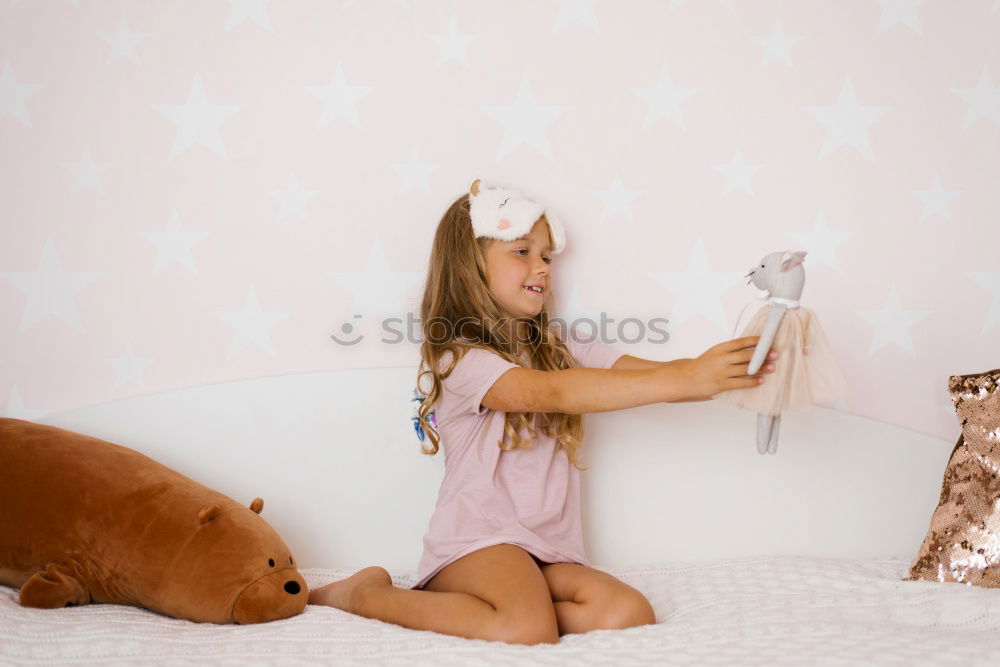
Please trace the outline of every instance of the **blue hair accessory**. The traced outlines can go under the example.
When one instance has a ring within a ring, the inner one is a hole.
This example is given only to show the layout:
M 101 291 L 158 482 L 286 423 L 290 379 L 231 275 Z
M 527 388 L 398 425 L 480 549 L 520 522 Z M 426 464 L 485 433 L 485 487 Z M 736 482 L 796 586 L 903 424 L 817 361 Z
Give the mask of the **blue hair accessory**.
M 411 420 L 416 436 L 420 442 L 424 442 L 426 437 L 425 431 L 419 415 L 418 409 L 422 404 L 426 397 L 415 386 L 410 402 L 413 410 Z M 436 429 L 438 428 L 435 411 L 431 410 L 424 420 Z

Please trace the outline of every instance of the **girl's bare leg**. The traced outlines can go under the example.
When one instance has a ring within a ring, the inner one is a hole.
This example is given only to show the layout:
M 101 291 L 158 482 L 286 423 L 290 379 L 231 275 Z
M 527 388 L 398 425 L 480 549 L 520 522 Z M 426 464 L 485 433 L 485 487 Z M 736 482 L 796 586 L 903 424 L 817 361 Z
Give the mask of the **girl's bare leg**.
M 510 634 L 498 621 L 499 615 L 492 605 L 477 597 L 463 593 L 400 588 L 393 585 L 389 574 L 383 567 L 373 566 L 358 571 L 350 577 L 310 591 L 308 602 L 336 607 L 350 613 L 391 623 L 418 630 L 426 630 L 469 638 L 506 641 Z
M 516 545 L 503 543 L 482 548 L 455 560 L 429 579 L 422 590 L 393 587 L 388 571 L 378 566 L 364 568 L 348 578 L 312 591 L 309 596 L 309 603 L 332 605 L 355 614 L 421 630 L 426 630 L 463 637 L 522 644 L 557 643 L 559 639 L 557 617 L 545 578 L 527 551 Z

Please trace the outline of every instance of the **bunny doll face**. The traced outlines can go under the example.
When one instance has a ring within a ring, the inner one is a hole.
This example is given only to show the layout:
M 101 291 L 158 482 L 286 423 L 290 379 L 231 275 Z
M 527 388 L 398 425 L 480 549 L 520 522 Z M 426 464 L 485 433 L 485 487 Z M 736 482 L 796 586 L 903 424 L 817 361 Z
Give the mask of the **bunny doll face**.
M 800 298 L 804 286 L 805 274 L 802 264 L 807 253 L 806 251 L 786 251 L 769 252 L 750 271 L 745 277 L 749 277 L 751 282 L 760 289 L 768 292 L 773 296 L 795 299 Z

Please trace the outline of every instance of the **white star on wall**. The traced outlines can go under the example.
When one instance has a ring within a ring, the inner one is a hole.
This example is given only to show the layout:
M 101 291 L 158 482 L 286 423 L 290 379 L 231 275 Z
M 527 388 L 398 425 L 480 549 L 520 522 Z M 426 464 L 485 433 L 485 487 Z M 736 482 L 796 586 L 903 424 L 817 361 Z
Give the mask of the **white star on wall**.
M 596 33 L 600 33 L 599 25 L 595 9 L 600 0 L 553 0 L 559 7 L 559 11 L 552 33 L 557 33 L 569 24 L 579 21 Z
M 581 337 L 588 339 L 595 336 L 599 338 L 601 334 L 600 329 L 601 322 L 600 311 L 594 311 L 585 307 L 577 282 L 570 280 L 571 287 L 567 299 L 559 304 L 557 308 L 553 311 L 553 315 L 563 321 L 565 327 L 562 331 L 579 330 Z M 547 302 L 547 306 L 551 309 L 551 303 Z M 612 329 L 609 324 L 608 330 L 613 333 Z
M 431 191 L 428 180 L 430 175 L 441 168 L 440 164 L 422 162 L 418 156 L 417 147 L 413 146 L 410 153 L 409 162 L 405 164 L 394 163 L 390 166 L 401 177 L 399 195 L 405 194 L 412 188 L 417 188 L 430 195 Z
M 989 272 L 966 272 L 966 275 L 984 289 L 990 292 L 992 298 L 984 326 L 981 333 L 985 333 L 996 324 L 1000 322 L 1000 271 L 993 271 Z M 997 247 L 994 243 L 993 247 Z
M 713 165 L 713 168 L 725 176 L 726 181 L 721 196 L 726 196 L 734 187 L 738 187 L 750 195 L 755 196 L 750 180 L 751 176 L 761 169 L 764 165 L 756 164 L 748 164 L 744 162 L 741 150 L 738 149 L 732 161 L 728 164 Z
M 631 91 L 648 104 L 647 111 L 641 129 L 646 128 L 662 117 L 667 117 L 676 125 L 682 129 L 686 130 L 684 119 L 679 105 L 699 90 L 695 88 L 684 88 L 676 86 L 670 77 L 667 66 L 663 65 L 661 69 L 659 79 L 655 86 L 648 88 L 632 88 Z
M 158 113 L 178 126 L 169 158 L 171 160 L 178 154 L 187 150 L 196 144 L 201 144 L 217 155 L 228 159 L 218 127 L 240 110 L 240 105 L 209 105 L 200 73 L 196 73 L 189 91 L 187 101 L 181 105 L 151 105 Z
M 42 87 L 40 84 L 18 84 L 9 61 L 5 61 L 3 70 L 0 74 L 0 120 L 9 114 L 31 128 L 32 124 L 24 102 Z
M 458 60 L 468 68 L 472 68 L 468 62 L 467 45 L 480 38 L 476 35 L 460 33 L 458 27 L 457 19 L 453 16 L 449 19 L 449 29 L 447 35 L 433 34 L 426 35 L 438 48 L 438 57 L 435 65 L 439 66 L 452 59 Z
M 869 356 L 889 343 L 895 343 L 912 355 L 916 356 L 910 336 L 909 329 L 933 311 L 927 310 L 903 310 L 896 286 L 892 284 L 885 306 L 878 310 L 861 310 L 857 311 L 863 318 L 875 327 L 871 346 L 868 351 Z
M 736 11 L 735 7 L 732 0 L 719 0 L 722 5 L 731 11 L 735 13 Z M 686 0 L 671 0 L 671 5 L 667 10 L 672 11 L 681 5 Z
M 67 0 L 69 3 L 75 7 L 78 7 L 78 0 Z M 12 7 L 20 2 L 20 0 L 10 0 L 10 2 L 9 6 Z
M 826 126 L 827 132 L 824 144 L 819 155 L 820 160 L 841 146 L 849 145 L 858 150 L 870 160 L 875 161 L 869 142 L 867 132 L 868 127 L 890 111 L 892 107 L 862 107 L 858 104 L 850 77 L 846 77 L 842 87 L 835 107 L 807 107 L 803 109 Z
M 713 271 L 710 266 L 700 235 L 696 241 L 689 258 L 686 270 L 678 272 L 646 272 L 650 277 L 676 297 L 669 318 L 675 328 L 695 315 L 700 314 L 724 330 L 728 328 L 728 320 L 722 301 L 723 295 L 740 282 L 744 275 L 739 272 L 729 272 Z
M 412 8 L 409 3 L 409 0 L 394 0 L 395 4 L 407 9 L 411 9 Z M 339 9 L 343 9 L 354 6 L 356 4 L 356 0 L 344 0 Z
M 236 26 L 242 23 L 248 18 L 262 27 L 273 32 L 273 30 L 267 10 L 267 0 L 229 0 L 230 4 L 230 8 L 224 28 L 227 32 Z
M 875 33 L 876 37 L 881 34 L 889 27 L 898 23 L 903 23 L 918 35 L 923 37 L 922 27 L 917 12 L 918 7 L 924 4 L 925 0 L 877 0 L 882 9 L 882 13 Z
M 187 231 L 180 223 L 178 213 L 174 209 L 170 216 L 168 224 L 164 231 L 156 231 L 140 232 L 141 236 L 150 242 L 159 250 L 153 268 L 153 274 L 171 263 L 176 262 L 189 270 L 192 274 L 198 274 L 191 248 L 208 236 L 208 232 Z
M 594 195 L 603 202 L 604 206 L 601 215 L 602 222 L 612 215 L 619 214 L 631 222 L 633 221 L 631 206 L 632 201 L 642 194 L 643 190 L 625 190 L 619 174 L 617 174 L 609 190 L 593 190 Z
M 381 241 L 377 238 L 370 248 L 365 267 L 362 271 L 347 271 L 327 272 L 328 276 L 353 295 L 353 301 L 350 312 L 364 316 L 378 314 L 388 317 L 404 317 L 409 308 L 405 306 L 402 295 L 420 283 L 424 277 L 424 272 L 404 271 L 392 271 L 386 258 Z
M 497 156 L 498 160 L 506 156 L 523 143 L 527 144 L 549 159 L 553 159 L 545 130 L 546 126 L 554 121 L 567 111 L 570 107 L 552 106 L 541 106 L 536 101 L 526 74 L 522 73 L 516 99 L 513 104 L 502 106 L 482 106 L 484 112 L 504 126 L 504 133 Z
M 1 413 L 3 417 L 33 421 L 49 413 L 49 410 L 39 409 L 29 409 L 24 406 L 18 386 L 14 385 L 11 389 L 6 405 Z
M 111 163 L 95 163 L 92 158 L 89 145 L 84 148 L 84 155 L 79 162 L 73 163 L 63 163 L 61 166 L 65 167 L 71 171 L 73 178 L 73 183 L 71 192 L 74 193 L 82 189 L 87 188 L 93 189 L 103 194 L 103 190 L 100 180 L 100 175 L 111 167 Z
M 963 129 L 968 128 L 982 118 L 987 118 L 995 124 L 1000 125 L 1000 88 L 994 87 L 988 65 L 984 66 L 977 88 L 952 89 L 962 100 L 969 104 L 966 114 Z M 0 80 L 0 89 L 2 89 L 2 80 Z
M 244 348 L 252 345 L 266 352 L 276 359 L 277 355 L 271 337 L 271 329 L 279 322 L 285 319 L 290 314 L 286 312 L 263 311 L 258 299 L 255 286 L 251 285 L 246 295 L 242 311 L 216 311 L 215 315 L 234 328 L 234 338 L 226 356 L 230 357 Z
M 323 102 L 323 113 L 316 129 L 323 128 L 332 120 L 342 116 L 346 118 L 358 128 L 362 127 L 357 111 L 356 102 L 373 91 L 375 87 L 365 86 L 349 86 L 339 60 L 336 66 L 335 72 L 329 84 L 305 87 L 308 92 Z
M 856 233 L 852 232 L 841 232 L 833 231 L 828 228 L 825 212 L 820 211 L 817 216 L 812 230 L 807 232 L 788 232 L 788 235 L 796 241 L 796 245 L 808 252 L 807 259 L 811 266 L 818 261 L 823 262 L 838 272 L 843 272 L 836 254 L 837 248 Z
M 923 191 L 918 191 L 914 190 L 913 193 L 922 201 L 924 205 L 920 220 L 923 221 L 928 217 L 935 214 L 940 214 L 949 221 L 952 221 L 951 213 L 948 205 L 949 201 L 962 192 L 961 190 L 944 190 L 940 180 L 940 176 L 936 175 L 931 189 Z
M 123 356 L 116 358 L 108 358 L 104 360 L 115 368 L 116 374 L 113 387 L 117 387 L 120 385 L 133 383 L 142 388 L 146 387 L 142 374 L 143 370 L 152 362 L 152 358 L 148 357 L 139 358 L 135 356 L 132 342 L 130 341 Z
M 0 276 L 20 291 L 27 299 L 18 330 L 21 332 L 50 313 L 79 331 L 83 331 L 75 302 L 75 295 L 99 276 L 100 272 L 72 272 L 63 270 L 52 239 L 48 238 L 45 243 L 38 270 L 29 272 L 2 272 Z
M 783 33 L 781 26 L 780 21 L 775 21 L 770 35 L 760 36 L 753 36 L 755 42 L 764 48 L 764 53 L 761 68 L 773 61 L 780 61 L 790 66 L 792 65 L 789 52 L 790 48 L 803 38 L 799 36 L 788 36 Z
M 278 222 L 291 215 L 295 215 L 307 221 L 311 220 L 306 205 L 308 200 L 315 196 L 320 190 L 307 190 L 302 187 L 294 173 L 291 173 L 284 189 L 266 191 L 267 194 L 279 202 L 280 206 L 276 218 Z
M 135 51 L 136 46 L 151 33 L 144 33 L 130 32 L 125 17 L 120 17 L 115 32 L 99 32 L 98 35 L 112 47 L 106 64 L 110 64 L 122 57 L 126 57 L 134 63 L 139 64 L 140 62 Z

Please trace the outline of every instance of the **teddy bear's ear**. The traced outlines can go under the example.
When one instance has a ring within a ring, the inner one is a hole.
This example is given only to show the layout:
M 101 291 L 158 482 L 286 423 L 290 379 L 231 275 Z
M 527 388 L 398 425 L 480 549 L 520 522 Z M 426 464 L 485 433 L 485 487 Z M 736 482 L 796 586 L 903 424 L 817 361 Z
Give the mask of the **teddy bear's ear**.
M 479 185 L 482 180 L 477 178 L 472 184 L 470 188 L 470 194 L 473 196 L 478 196 L 480 190 Z
M 205 524 L 221 513 L 222 509 L 219 505 L 215 504 L 205 506 L 201 509 L 198 515 L 199 524 Z
M 263 499 L 258 497 L 253 500 L 249 506 L 251 510 L 257 514 L 260 514 L 263 508 L 264 504 Z

